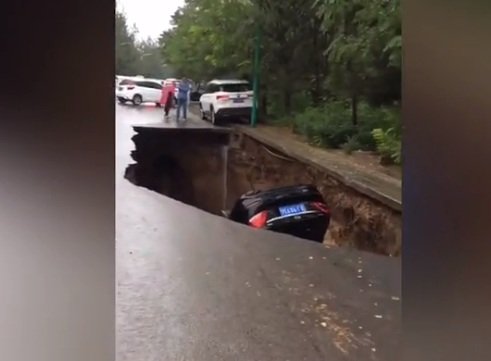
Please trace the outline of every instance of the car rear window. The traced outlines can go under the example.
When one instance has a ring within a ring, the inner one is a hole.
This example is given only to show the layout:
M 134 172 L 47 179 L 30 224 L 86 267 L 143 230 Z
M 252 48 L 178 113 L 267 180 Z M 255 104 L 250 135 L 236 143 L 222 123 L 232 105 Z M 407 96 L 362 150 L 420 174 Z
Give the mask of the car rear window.
M 131 80 L 127 79 L 122 80 L 119 84 L 120 85 L 128 85 L 132 84 L 131 85 L 135 84 L 135 82 Z
M 149 87 L 155 89 L 162 89 L 163 85 L 161 83 L 155 82 L 148 82 L 147 87 Z
M 251 89 L 250 84 L 244 83 L 231 83 L 227 84 L 223 84 L 219 85 L 220 91 L 227 92 L 243 92 L 250 91 Z
M 149 88 L 158 89 L 162 89 L 162 85 L 156 82 L 152 81 L 139 81 L 135 84 L 139 87 Z

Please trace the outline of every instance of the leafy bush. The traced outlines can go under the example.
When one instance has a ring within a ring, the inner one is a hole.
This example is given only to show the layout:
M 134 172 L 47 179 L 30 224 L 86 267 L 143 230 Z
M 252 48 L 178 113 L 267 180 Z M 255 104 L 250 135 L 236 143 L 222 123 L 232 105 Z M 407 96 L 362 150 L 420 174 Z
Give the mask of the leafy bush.
M 293 118 L 293 128 L 296 133 L 302 134 L 310 138 L 314 135 L 319 126 L 324 120 L 325 115 L 322 110 L 323 109 L 310 107 L 303 112 L 295 114 Z
M 383 160 L 389 160 L 396 164 L 401 164 L 401 141 L 399 137 L 395 134 L 395 130 L 392 128 L 385 130 L 379 128 L 372 131 L 372 134 L 377 146 L 377 151 L 381 156 Z
M 358 139 L 358 135 L 354 135 L 356 136 L 349 137 L 347 141 L 347 142 L 342 145 L 342 149 L 348 154 L 352 154 L 354 150 L 355 151 L 361 149 L 362 147 Z
M 384 107 L 378 108 L 371 107 L 365 103 L 359 104 L 358 114 L 359 118 L 358 131 L 358 140 L 360 144 L 360 150 L 373 151 L 377 150 L 377 145 L 372 133 L 373 129 L 381 129 L 385 131 L 392 128 L 394 129 L 393 131 L 396 135 L 400 134 L 400 109 Z
M 313 143 L 319 146 L 334 148 L 340 148 L 342 144 L 346 143 L 348 138 L 356 134 L 356 130 L 350 122 L 350 113 L 348 108 L 341 102 L 331 102 L 322 107 L 315 108 L 311 107 L 306 109 L 304 112 L 297 114 L 294 118 L 294 130 L 299 133 L 304 135 Z
M 322 147 L 331 148 L 341 148 L 350 155 L 354 150 L 375 151 L 380 153 L 384 159 L 388 159 L 392 162 L 400 164 L 400 136 L 401 132 L 400 117 L 400 110 L 396 107 L 372 107 L 365 103 L 360 103 L 358 109 L 358 123 L 355 127 L 352 123 L 352 116 L 349 102 L 341 101 L 331 101 L 320 107 L 308 107 L 305 111 L 298 113 L 293 116 L 292 124 L 294 131 L 305 136 L 311 144 Z

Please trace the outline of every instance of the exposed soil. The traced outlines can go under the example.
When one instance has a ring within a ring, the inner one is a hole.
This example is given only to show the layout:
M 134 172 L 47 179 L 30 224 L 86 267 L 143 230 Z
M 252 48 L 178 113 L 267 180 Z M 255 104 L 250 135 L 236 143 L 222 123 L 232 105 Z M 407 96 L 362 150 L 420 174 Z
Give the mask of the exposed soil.
M 225 135 L 214 134 L 213 132 L 193 134 L 187 132 L 169 133 L 147 130 L 139 133 L 133 139 L 137 148 L 132 155 L 137 164 L 130 166 L 126 175 L 133 183 L 153 190 L 215 214 L 220 214 L 221 210 L 231 208 L 238 197 L 251 190 L 264 189 L 297 184 L 313 184 L 317 186 L 331 209 L 332 215 L 330 228 L 325 240 L 328 245 L 350 246 L 386 255 L 399 256 L 401 251 L 401 213 L 381 203 L 350 188 L 331 176 L 326 171 L 269 151 L 257 140 L 245 135 L 236 140 Z M 343 153 L 340 157 L 347 157 Z
M 329 231 L 325 240 L 326 244 L 346 245 L 382 254 L 397 256 L 401 253 L 401 214 L 382 204 L 344 185 L 321 170 L 286 157 L 278 157 L 273 155 L 265 149 L 261 143 L 245 135 L 239 148 L 229 150 L 228 180 L 228 198 L 229 203 L 241 194 L 251 189 L 267 189 L 275 187 L 303 183 L 315 184 L 323 195 L 332 211 L 332 220 Z
M 228 134 L 195 133 L 189 132 L 176 132 L 170 133 L 148 130 L 137 133 L 133 138 L 136 148 L 131 157 L 138 163 L 128 166 L 125 177 L 136 185 L 145 187 L 149 189 L 217 215 L 221 214 L 225 201 L 225 168 L 224 150 L 228 142 Z

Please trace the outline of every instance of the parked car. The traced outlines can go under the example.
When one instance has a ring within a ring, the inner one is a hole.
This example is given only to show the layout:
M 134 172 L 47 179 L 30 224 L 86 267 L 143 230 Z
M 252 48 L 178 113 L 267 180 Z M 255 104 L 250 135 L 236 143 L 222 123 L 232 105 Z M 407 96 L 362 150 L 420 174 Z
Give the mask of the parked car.
M 150 78 L 146 78 L 143 80 L 153 81 L 158 83 L 162 85 L 164 84 L 164 80 L 162 79 Z
M 190 94 L 190 101 L 195 102 L 199 102 L 201 97 L 205 92 L 206 86 L 206 84 L 196 83 L 192 90 Z
M 122 82 L 125 82 L 141 80 L 141 79 L 134 76 L 128 76 L 116 75 L 117 83 L 118 86 L 122 84 Z
M 120 80 L 118 84 L 118 86 L 126 85 L 135 84 L 135 80 L 131 78 L 127 78 Z
M 167 78 L 163 81 L 167 83 L 177 82 L 180 81 L 176 78 Z
M 162 90 L 162 85 L 158 81 L 150 80 L 127 80 L 127 83 L 121 84 L 126 81 L 124 79 L 118 87 L 116 94 L 117 99 L 120 103 L 124 103 L 131 101 L 134 105 L 138 106 L 144 103 L 155 103 L 156 105 L 160 105 L 161 94 Z
M 315 242 L 322 243 L 329 226 L 331 213 L 322 196 L 314 185 L 296 185 L 261 191 L 249 192 L 239 198 L 230 212 L 224 212 L 225 216 L 231 220 L 257 228 L 288 234 Z
M 233 79 L 231 80 L 213 80 L 209 82 L 199 100 L 201 116 L 204 120 L 208 119 L 214 125 L 218 124 L 224 119 L 239 118 L 249 118 L 251 113 L 253 102 L 253 94 L 249 82 L 242 80 Z

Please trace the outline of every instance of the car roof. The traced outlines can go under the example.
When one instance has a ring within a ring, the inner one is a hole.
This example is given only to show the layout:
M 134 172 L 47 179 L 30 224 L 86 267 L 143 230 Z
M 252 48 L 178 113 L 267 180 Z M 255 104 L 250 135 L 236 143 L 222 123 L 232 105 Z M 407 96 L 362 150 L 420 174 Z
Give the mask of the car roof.
M 161 81 L 154 79 L 146 78 L 140 79 L 136 78 L 138 79 L 131 79 L 134 81 L 139 83 L 144 82 L 151 82 L 156 83 L 161 85 L 162 81 Z
M 237 84 L 248 84 L 249 82 L 245 80 L 237 79 L 231 79 L 223 80 L 215 79 L 211 81 L 208 83 L 219 84 L 217 85 L 224 84 L 228 84 L 232 83 Z

